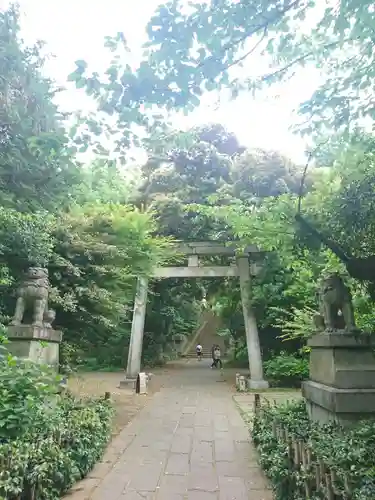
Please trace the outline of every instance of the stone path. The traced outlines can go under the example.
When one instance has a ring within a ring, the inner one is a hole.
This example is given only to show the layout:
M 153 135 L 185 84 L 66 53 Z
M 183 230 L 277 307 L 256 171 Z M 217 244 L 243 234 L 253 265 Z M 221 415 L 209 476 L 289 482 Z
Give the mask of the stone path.
M 219 371 L 209 369 L 205 361 L 198 364 L 195 360 L 182 364 L 181 368 L 169 374 L 163 388 L 121 433 L 113 442 L 104 459 L 74 493 L 68 497 L 72 500 L 230 500 L 271 500 L 273 496 L 262 473 L 257 465 L 256 454 L 250 440 L 248 431 L 233 400 L 230 387 L 222 379 Z

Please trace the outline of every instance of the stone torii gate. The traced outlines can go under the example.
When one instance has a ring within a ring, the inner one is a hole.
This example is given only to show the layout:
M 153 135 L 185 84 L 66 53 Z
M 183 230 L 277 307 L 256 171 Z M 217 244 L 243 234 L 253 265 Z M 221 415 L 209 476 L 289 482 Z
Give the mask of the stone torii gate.
M 236 247 L 217 242 L 195 242 L 176 245 L 176 253 L 186 255 L 188 260 L 188 266 L 164 267 L 159 267 L 154 270 L 153 277 L 158 278 L 204 278 L 239 277 L 247 345 L 250 373 L 249 388 L 258 389 L 268 388 L 268 384 L 263 377 L 263 369 L 258 330 L 254 312 L 251 303 L 251 278 L 259 273 L 260 266 L 250 258 L 261 253 L 256 246 L 248 246 L 236 256 Z M 120 385 L 130 383 L 135 381 L 140 371 L 145 319 L 147 303 L 148 285 L 148 278 L 140 277 L 137 281 L 127 366 L 125 379 Z M 219 256 L 236 257 L 235 265 L 219 266 L 201 266 L 199 258 L 205 256 Z

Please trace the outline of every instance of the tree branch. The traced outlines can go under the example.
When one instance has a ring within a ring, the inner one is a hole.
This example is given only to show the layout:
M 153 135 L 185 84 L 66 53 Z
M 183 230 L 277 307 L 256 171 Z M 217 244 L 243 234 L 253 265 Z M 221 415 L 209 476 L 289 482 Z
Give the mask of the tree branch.
M 226 72 L 229 68 L 238 64 L 244 60 L 249 56 L 255 52 L 255 51 L 260 45 L 263 42 L 267 35 L 267 28 L 265 28 L 262 36 L 254 46 L 247 52 L 239 58 L 231 63 L 224 68 Z
M 292 9 L 299 4 L 302 0 L 296 0 L 287 7 L 281 10 L 277 10 L 273 17 L 268 18 L 261 13 L 256 14 L 266 19 L 264 23 L 257 25 L 252 25 L 250 30 L 246 32 L 238 39 L 223 46 L 220 50 L 218 55 L 212 57 L 200 62 L 197 66 L 197 69 L 204 66 L 209 61 L 213 60 L 217 61 L 221 59 L 228 50 L 233 49 L 248 38 L 256 34 L 260 31 L 264 31 L 262 38 L 266 37 L 267 30 L 270 25 L 276 21 L 287 12 Z M 234 62 L 229 65 L 221 70 L 221 72 L 226 70 L 230 67 L 233 66 L 244 59 L 249 55 L 256 49 L 259 44 L 257 44 L 248 54 L 238 60 L 238 62 Z
M 261 77 L 261 81 L 265 81 L 269 80 L 278 75 L 285 72 L 293 66 L 303 61 L 305 61 L 317 51 L 310 51 L 296 58 L 283 67 L 279 69 L 274 72 L 268 74 Z M 319 51 L 332 48 L 338 45 L 350 41 L 354 41 L 350 37 L 341 41 L 337 41 L 329 43 L 323 46 Z

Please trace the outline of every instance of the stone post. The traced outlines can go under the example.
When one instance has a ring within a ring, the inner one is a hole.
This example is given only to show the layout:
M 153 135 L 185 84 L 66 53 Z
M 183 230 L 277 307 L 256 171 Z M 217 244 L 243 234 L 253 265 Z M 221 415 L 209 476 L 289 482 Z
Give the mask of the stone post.
M 245 257 L 239 257 L 237 260 L 240 282 L 241 297 L 246 335 L 250 374 L 250 378 L 248 382 L 249 388 L 256 389 L 261 389 L 268 388 L 269 386 L 268 382 L 263 379 L 263 369 L 258 330 L 255 316 L 251 302 L 251 277 L 249 260 L 247 256 Z
M 148 279 L 144 277 L 139 277 L 137 282 L 134 306 L 130 341 L 126 374 L 126 379 L 119 384 L 121 386 L 130 382 L 134 383 L 140 371 L 142 351 L 144 327 L 147 303 L 148 287 Z

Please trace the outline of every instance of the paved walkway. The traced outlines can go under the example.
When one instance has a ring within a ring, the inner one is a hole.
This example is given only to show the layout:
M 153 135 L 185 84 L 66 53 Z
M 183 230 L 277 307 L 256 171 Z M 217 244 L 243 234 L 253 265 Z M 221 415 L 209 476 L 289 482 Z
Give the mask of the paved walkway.
M 209 369 L 207 360 L 198 363 L 194 360 L 181 364 L 181 368 L 171 371 L 165 379 L 164 387 L 121 433 L 112 443 L 103 462 L 99 464 L 85 481 L 84 489 L 75 492 L 70 498 L 76 500 L 228 500 L 271 500 L 273 496 L 262 473 L 257 464 L 255 451 L 251 443 L 248 431 L 235 405 L 229 385 L 224 383 L 219 371 Z

